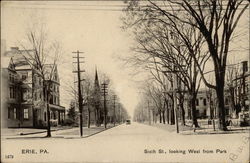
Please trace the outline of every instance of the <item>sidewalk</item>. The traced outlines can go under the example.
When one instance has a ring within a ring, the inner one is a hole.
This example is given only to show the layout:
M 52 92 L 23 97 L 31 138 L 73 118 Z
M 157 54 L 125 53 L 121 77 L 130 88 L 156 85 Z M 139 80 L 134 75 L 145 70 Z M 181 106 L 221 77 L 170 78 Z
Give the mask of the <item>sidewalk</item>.
M 14 136 L 27 135 L 43 133 L 47 132 L 47 129 L 43 129 L 29 128 L 2 128 L 1 131 L 1 136 L 3 137 Z M 54 132 L 52 131 L 65 130 L 70 129 L 73 127 L 67 126 L 59 126 L 57 127 L 51 127 L 51 131 Z
M 250 133 L 250 126 L 246 127 L 230 126 L 228 126 L 228 131 L 224 131 L 218 130 L 217 126 L 215 129 L 215 132 L 212 126 L 213 125 L 207 126 L 203 126 L 205 125 L 200 126 L 200 128 L 198 128 L 194 129 L 193 127 L 189 126 L 182 126 L 180 123 L 179 126 L 179 133 L 183 135 L 192 135 L 215 134 L 228 134 L 245 133 Z M 165 124 L 161 123 L 152 123 L 150 126 L 159 128 L 172 133 L 176 132 L 176 126 L 174 125 Z M 150 125 L 147 123 L 143 123 L 141 124 Z
M 249 125 L 248 127 L 242 127 L 232 126 L 228 126 L 228 131 L 224 131 L 220 130 L 216 127 L 215 130 L 212 128 L 203 128 L 203 127 L 195 129 L 194 131 L 193 127 L 191 130 L 187 131 L 180 132 L 182 133 L 180 134 L 187 135 L 198 135 L 219 134 L 229 134 L 246 133 L 250 133 L 250 129 Z
M 80 131 L 79 126 L 78 128 L 74 128 L 69 130 L 64 130 L 58 131 L 54 133 L 55 137 L 61 137 L 69 139 L 77 138 L 81 138 L 80 135 Z M 100 127 L 93 126 L 89 128 L 85 127 L 83 129 L 83 136 L 81 137 L 85 138 L 99 133 L 112 128 L 117 126 L 119 125 L 113 126 L 113 124 L 108 124 L 106 129 L 105 130 L 104 126 L 100 126 Z
M 42 129 L 22 128 L 9 128 L 7 129 L 3 129 L 1 130 L 2 134 L 1 133 L 1 138 L 6 139 L 13 139 L 32 138 L 45 138 L 47 134 L 47 130 L 46 129 Z M 52 137 L 50 138 L 65 138 L 69 139 L 76 138 L 81 138 L 80 135 L 80 131 L 79 127 L 74 127 L 74 128 L 67 126 L 64 126 L 60 127 L 52 127 L 51 129 L 51 133 Z M 105 130 L 104 126 L 103 126 L 98 127 L 94 126 L 89 127 L 91 128 L 83 127 L 83 136 L 81 137 L 88 137 L 96 134 L 106 130 L 114 127 L 113 124 L 107 124 L 107 128 Z M 120 124 L 116 125 L 117 126 Z

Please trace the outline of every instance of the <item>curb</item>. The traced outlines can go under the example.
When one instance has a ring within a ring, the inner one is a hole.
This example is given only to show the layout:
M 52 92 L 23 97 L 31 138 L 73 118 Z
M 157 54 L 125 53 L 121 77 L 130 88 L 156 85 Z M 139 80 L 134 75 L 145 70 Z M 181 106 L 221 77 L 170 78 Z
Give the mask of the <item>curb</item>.
M 95 135 L 108 130 L 121 125 L 122 124 L 118 124 L 120 125 L 112 126 L 111 127 L 97 132 L 92 134 L 81 137 L 72 137 L 68 136 L 70 137 L 60 136 L 46 137 L 47 136 L 43 137 L 10 137 L 5 139 L 33 139 L 31 138 L 36 139 L 37 139 L 41 138 L 39 139 L 43 138 L 41 139 L 46 138 L 56 138 L 71 139 L 76 139 L 87 138 Z M 43 132 L 30 133 L 22 134 L 25 135 L 29 135 L 43 133 L 48 131 L 41 131 Z M 52 131 L 67 130 L 65 129 L 59 129 L 58 130 L 54 130 Z M 71 128 L 70 128 L 68 129 L 73 129 Z
M 104 129 L 95 133 L 88 135 L 80 137 L 81 136 L 75 137 L 71 137 L 73 136 L 69 137 L 71 136 L 67 137 L 63 136 L 64 139 L 79 139 L 86 138 L 96 135 L 100 133 L 108 130 L 121 125 L 120 123 L 119 125 L 113 126 L 109 127 L 111 128 Z
M 47 132 L 47 130 L 43 131 L 34 132 L 26 133 L 21 133 L 18 135 L 27 135 L 38 134 Z M 69 128 L 65 129 L 52 129 L 51 132 L 62 130 L 72 129 L 73 128 Z
M 97 132 L 86 136 L 81 138 L 89 138 L 87 137 L 93 136 L 102 132 L 106 131 L 115 127 L 117 127 L 121 125 L 120 123 L 119 125 L 113 126 L 111 127 Z M 122 122 L 122 124 L 123 124 L 123 123 Z

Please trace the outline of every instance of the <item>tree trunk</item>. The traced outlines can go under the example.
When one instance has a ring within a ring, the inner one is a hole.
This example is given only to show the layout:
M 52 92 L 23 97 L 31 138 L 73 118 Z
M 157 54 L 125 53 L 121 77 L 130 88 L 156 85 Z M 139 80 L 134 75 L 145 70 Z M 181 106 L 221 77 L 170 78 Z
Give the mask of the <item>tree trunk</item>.
M 170 116 L 169 109 L 168 107 L 166 111 L 167 124 L 170 124 L 170 119 L 169 114 Z
M 166 102 L 166 112 L 167 124 L 169 124 L 169 106 L 167 100 Z
M 192 114 L 191 107 L 192 109 L 191 99 L 188 103 L 188 119 L 191 120 Z
M 225 118 L 225 114 L 224 99 L 224 86 L 220 85 L 219 84 L 216 88 L 217 97 L 218 101 L 218 109 L 219 113 L 218 114 L 219 120 L 218 127 L 220 130 L 227 131 L 227 128 Z
M 174 125 L 175 123 L 175 118 L 174 107 L 175 106 L 171 105 L 170 117 L 170 121 L 171 123 L 169 124 Z
M 51 137 L 51 129 L 50 118 L 50 114 L 49 99 L 49 95 L 50 97 L 48 90 L 45 90 L 46 97 L 45 100 L 47 107 L 46 105 L 47 109 L 47 136 L 45 137 Z M 48 88 L 49 90 L 49 86 L 47 86 Z
M 235 108 L 235 98 L 234 93 L 235 89 L 233 87 L 229 87 L 230 97 L 229 104 L 230 102 L 230 113 L 228 113 L 232 116 L 233 116 L 233 112 L 234 113 L 236 109 Z
M 181 102 L 180 105 L 181 112 L 182 120 L 181 125 L 185 126 L 185 112 L 183 104 L 183 102 Z
M 162 118 L 161 109 L 159 112 L 160 119 L 160 123 L 162 123 Z
M 90 109 L 88 105 L 88 128 L 90 128 L 90 117 L 91 119 L 90 115 L 91 117 L 90 113 Z
M 163 124 L 165 124 L 165 110 L 163 110 L 162 113 Z
M 96 127 L 97 125 L 97 112 L 95 108 L 94 113 L 95 118 L 94 116 L 95 122 Z
M 192 122 L 194 126 L 195 127 L 199 127 L 196 114 L 196 95 L 193 95 L 192 99 L 191 100 L 191 106 L 192 118 Z

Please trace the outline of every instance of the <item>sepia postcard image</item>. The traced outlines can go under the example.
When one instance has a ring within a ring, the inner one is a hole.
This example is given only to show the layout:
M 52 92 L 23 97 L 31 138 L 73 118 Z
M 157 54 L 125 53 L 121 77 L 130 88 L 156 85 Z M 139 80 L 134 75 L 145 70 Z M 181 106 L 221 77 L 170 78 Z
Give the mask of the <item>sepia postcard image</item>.
M 40 1 L 1 1 L 1 143 L 1 162 L 26 163 L 76 163 L 80 162 L 95 163 L 187 163 L 250 163 L 250 71 L 249 0 L 126 0 Z

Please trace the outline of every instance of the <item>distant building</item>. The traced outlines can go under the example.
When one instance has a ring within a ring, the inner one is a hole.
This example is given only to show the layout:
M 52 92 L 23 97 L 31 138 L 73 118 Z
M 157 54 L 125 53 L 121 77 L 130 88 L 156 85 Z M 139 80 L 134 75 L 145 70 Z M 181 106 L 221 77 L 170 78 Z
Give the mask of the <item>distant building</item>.
M 36 69 L 28 63 L 33 61 L 30 58 L 34 52 L 33 50 L 19 50 L 18 47 L 14 47 L 9 51 L 5 52 L 3 57 L 7 61 L 4 61 L 5 67 L 2 66 L 2 80 L 1 84 L 2 88 L 5 88 L 2 95 L 2 116 L 4 119 L 4 127 L 45 127 L 47 124 L 47 112 L 44 100 L 43 83 L 46 82 L 46 76 L 44 81 L 41 76 Z M 65 117 L 65 108 L 60 105 L 60 95 L 59 88 L 60 84 L 56 65 L 52 72 L 51 68 L 51 65 L 45 65 L 45 71 L 51 72 L 53 73 L 54 78 L 52 80 L 52 97 L 50 100 L 51 121 L 53 125 L 63 124 L 62 123 Z
M 104 113 L 101 100 L 101 90 L 98 77 L 97 68 L 95 74 L 94 89 L 93 98 L 94 108 L 95 106 L 94 111 L 96 120 L 96 124 L 97 126 L 101 125 L 104 119 L 103 114 L 104 116 Z
M 211 118 L 216 118 L 218 117 L 217 102 L 216 94 L 215 90 L 210 90 L 202 89 L 198 91 L 196 99 L 196 116 L 198 119 Z M 226 115 L 228 115 L 230 114 L 229 107 L 229 96 L 227 92 L 227 90 L 225 90 L 225 107 Z M 186 98 L 184 106 L 185 106 L 185 112 L 190 114 L 186 114 L 184 115 L 188 118 L 192 117 L 188 106 L 188 102 L 187 98 Z
M 250 74 L 249 65 L 249 61 L 243 61 L 241 64 L 240 72 L 237 76 L 233 81 L 235 82 L 235 101 L 236 101 L 238 106 L 240 106 L 240 108 L 238 111 L 238 112 L 243 111 L 249 111 L 250 109 Z

